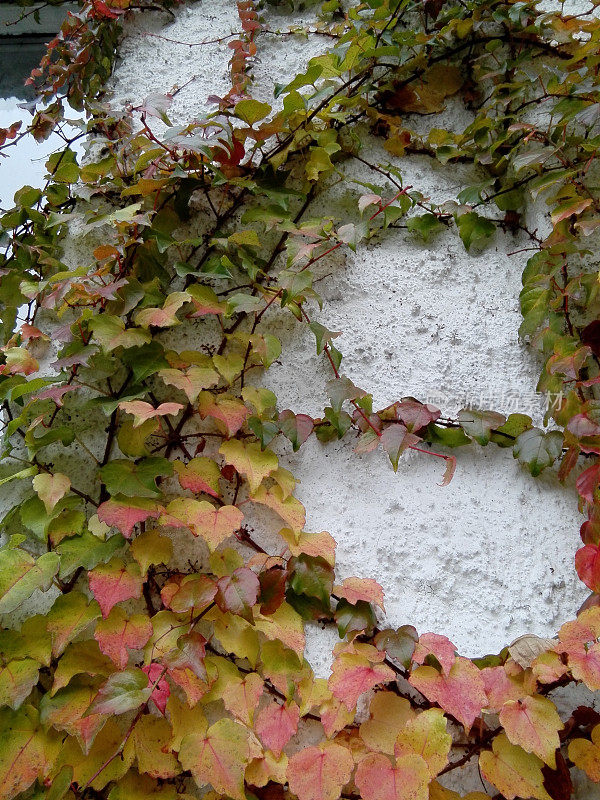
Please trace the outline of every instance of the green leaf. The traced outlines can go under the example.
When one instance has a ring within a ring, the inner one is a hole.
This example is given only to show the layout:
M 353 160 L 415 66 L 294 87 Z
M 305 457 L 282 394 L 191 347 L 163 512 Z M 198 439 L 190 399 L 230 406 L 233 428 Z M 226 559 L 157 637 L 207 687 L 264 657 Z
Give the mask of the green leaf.
M 125 544 L 125 540 L 119 533 L 103 540 L 88 531 L 84 531 L 82 534 L 65 539 L 55 548 L 60 557 L 60 563 L 59 576 L 62 581 L 67 578 L 78 568 L 89 570 L 93 569 L 100 564 L 108 562 L 112 557 L 122 549 Z
M 466 408 L 459 411 L 458 416 L 459 423 L 466 434 L 468 436 L 482 446 L 486 446 L 491 440 L 492 430 L 500 427 L 505 424 L 506 418 L 502 415 L 492 411 L 484 411 Z
M 112 496 L 119 493 L 129 496 L 153 497 L 161 493 L 156 483 L 157 477 L 169 476 L 173 475 L 173 464 L 163 457 L 150 457 L 137 462 L 121 459 L 114 459 L 100 469 L 100 476 L 108 491 Z
M 363 632 L 367 634 L 372 632 L 377 622 L 373 607 L 368 603 L 361 600 L 354 604 L 349 603 L 346 599 L 341 599 L 338 603 L 335 612 L 335 618 L 340 638 L 344 638 L 348 634 L 354 632 Z
M 59 557 L 56 553 L 48 552 L 36 559 L 21 549 L 11 549 L 3 548 L 0 552 L 0 613 L 12 612 L 33 595 L 36 590 L 48 591 L 53 578 L 59 569 Z
M 235 115 L 251 126 L 268 116 L 272 109 L 270 105 L 253 99 L 244 99 L 235 104 Z
M 110 676 L 100 689 L 96 698 L 87 711 L 87 715 L 98 714 L 119 715 L 138 708 L 149 700 L 151 693 L 151 689 L 148 685 L 148 676 L 139 668 L 129 668 Z
M 495 232 L 496 228 L 493 222 L 479 215 L 475 212 L 470 212 L 457 218 L 457 223 L 460 237 L 467 251 L 473 246 L 480 247 L 484 246 L 487 241 Z
M 527 466 L 532 476 L 536 477 L 545 469 L 553 464 L 562 453 L 563 435 L 561 431 L 551 431 L 546 433 L 538 428 L 530 428 L 519 435 L 514 445 L 513 454 L 523 466 Z

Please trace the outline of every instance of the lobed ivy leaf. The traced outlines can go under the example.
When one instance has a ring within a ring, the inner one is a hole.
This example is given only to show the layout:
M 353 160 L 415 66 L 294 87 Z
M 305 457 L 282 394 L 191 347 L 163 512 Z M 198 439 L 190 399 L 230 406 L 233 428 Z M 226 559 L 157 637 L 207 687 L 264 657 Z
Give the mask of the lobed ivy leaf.
M 354 762 L 350 751 L 341 745 L 334 742 L 325 742 L 320 745 L 305 747 L 290 758 L 288 763 L 287 776 L 290 789 L 300 800 L 336 800 L 340 795 L 341 789 L 349 780 L 353 770 Z
M 479 765 L 484 777 L 497 788 L 507 800 L 524 797 L 540 800 L 551 800 L 543 785 L 542 761 L 535 755 L 527 753 L 520 747 L 511 743 L 505 734 L 501 733 L 493 739 L 492 751 L 483 751 L 479 758 Z
M 141 597 L 142 589 L 142 578 L 138 564 L 134 562 L 126 564 L 119 558 L 114 558 L 107 564 L 98 566 L 88 573 L 88 577 L 90 589 L 100 607 L 103 618 L 107 617 L 114 605 L 125 600 Z
M 87 714 L 119 715 L 138 708 L 150 699 L 151 691 L 149 684 L 148 676 L 140 669 L 132 667 L 113 674 L 106 681 L 100 688 L 96 697 L 89 708 Z
M 109 657 L 116 667 L 122 670 L 127 666 L 129 655 L 129 650 L 138 650 L 144 647 L 152 635 L 152 624 L 147 616 L 140 614 L 129 614 L 121 607 L 113 607 L 107 617 L 98 621 L 95 629 L 94 636 L 102 653 Z
M 207 729 L 184 736 L 179 749 L 179 760 L 184 769 L 190 770 L 195 781 L 200 788 L 211 786 L 215 791 L 226 795 L 234 800 L 246 800 L 243 783 L 245 768 L 252 758 L 258 757 L 261 752 L 260 746 L 251 732 L 237 722 L 225 718 L 219 720 Z
M 522 465 L 527 466 L 532 476 L 536 477 L 545 469 L 553 464 L 562 453 L 563 435 L 560 431 L 553 431 L 545 432 L 538 428 L 530 428 L 519 435 L 514 445 L 513 454 Z
M 51 552 L 45 553 L 36 559 L 20 548 L 5 548 L 0 551 L 0 613 L 12 612 L 33 595 L 36 590 L 47 591 L 58 570 L 60 560 L 58 554 Z
M 186 498 L 179 498 L 174 500 L 167 506 L 166 513 L 161 519 L 161 523 L 173 527 L 185 527 L 195 536 L 205 540 L 211 551 L 215 550 L 218 546 L 238 530 L 243 520 L 243 514 L 236 506 L 224 505 L 217 509 L 209 502 Z

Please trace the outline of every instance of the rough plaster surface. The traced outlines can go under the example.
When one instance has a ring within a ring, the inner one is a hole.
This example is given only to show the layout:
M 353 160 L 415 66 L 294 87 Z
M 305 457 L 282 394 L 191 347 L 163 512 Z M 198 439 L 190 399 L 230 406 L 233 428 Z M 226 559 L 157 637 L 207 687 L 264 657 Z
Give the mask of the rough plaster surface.
M 448 488 L 439 487 L 441 468 L 438 458 L 406 458 L 395 476 L 382 452 L 356 457 L 351 440 L 324 446 L 312 440 L 297 454 L 281 453 L 282 462 L 301 480 L 297 495 L 307 508 L 307 530 L 329 530 L 338 542 L 338 576 L 374 576 L 384 587 L 389 622 L 446 633 L 463 653 L 473 656 L 500 650 L 507 642 L 526 632 L 553 636 L 562 621 L 572 616 L 587 594 L 574 573 L 573 560 L 580 522 L 573 490 L 561 488 L 551 475 L 535 481 L 512 459 L 511 453 L 493 448 L 462 448 L 454 481 Z M 523 256 L 508 256 L 527 242 L 500 234 L 483 254 L 467 255 L 455 232 L 448 231 L 427 247 L 408 237 L 405 231 L 394 231 L 357 252 L 325 263 L 319 286 L 325 301 L 324 311 L 316 317 L 330 329 L 344 332 L 337 342 L 345 355 L 344 372 L 361 387 L 373 393 L 377 408 L 408 394 L 437 404 L 448 414 L 468 403 L 509 413 L 518 408 L 541 422 L 544 404 L 534 392 L 539 368 L 533 355 L 518 341 L 518 297 Z M 224 37 L 239 29 L 234 0 L 215 0 L 181 8 L 174 18 L 142 14 L 128 30 L 113 83 L 113 104 L 139 104 L 148 94 L 165 92 L 194 78 L 176 97 L 168 114 L 177 125 L 210 111 L 207 97 L 228 91 L 227 41 L 193 47 L 197 43 Z M 282 364 L 271 369 L 264 382 L 279 396 L 280 406 L 319 415 L 326 400 L 324 381 L 331 377 L 314 352 L 314 341 L 289 317 L 275 312 L 270 322 L 284 343 Z M 272 101 L 272 86 L 292 77 L 325 46 L 323 38 L 260 34 L 255 72 L 256 98 Z M 401 160 L 405 181 L 435 199 L 452 199 L 474 176 L 462 168 L 444 169 L 421 157 Z M 327 675 L 335 636 L 313 624 L 307 628 L 307 655 L 319 674 Z M 322 202 L 328 213 L 343 220 L 344 206 L 356 210 L 356 199 L 341 195 L 333 188 Z M 267 27 L 282 30 L 308 18 L 266 11 Z M 391 159 L 375 142 L 367 151 L 373 163 Z M 350 167 L 353 177 L 380 183 L 369 169 Z M 449 107 L 447 124 L 465 125 L 465 116 Z

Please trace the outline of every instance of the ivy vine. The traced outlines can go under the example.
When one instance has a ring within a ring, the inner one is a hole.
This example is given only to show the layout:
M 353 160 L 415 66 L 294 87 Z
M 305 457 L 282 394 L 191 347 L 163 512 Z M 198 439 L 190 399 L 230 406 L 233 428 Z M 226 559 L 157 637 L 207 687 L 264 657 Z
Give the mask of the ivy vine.
M 114 64 L 124 18 L 141 11 L 175 14 L 170 1 L 86 0 L 67 19 L 32 78 L 41 100 L 30 126 L 0 129 L 0 157 L 21 138 L 62 133 L 66 146 L 49 158 L 43 190 L 25 186 L 0 218 L 1 398 L 3 435 L 0 487 L 15 502 L 0 522 L 0 798 L 175 800 L 204 792 L 237 800 L 454 800 L 444 776 L 477 763 L 482 788 L 466 798 L 569 800 L 576 768 L 600 784 L 600 713 L 563 688 L 580 683 L 593 692 L 600 690 L 600 303 L 593 254 L 600 218 L 598 187 L 600 23 L 594 14 L 548 11 L 527 0 L 409 0 L 325 1 L 310 32 L 294 29 L 278 34 L 322 36 L 323 52 L 285 86 L 277 86 L 273 105 L 252 98 L 252 67 L 265 27 L 257 2 L 237 2 L 240 32 L 229 38 L 231 87 L 206 118 L 175 126 L 167 116 L 175 91 L 117 113 L 102 94 Z M 333 537 L 305 531 L 305 510 L 294 495 L 295 477 L 278 463 L 277 448 L 286 439 L 296 452 L 312 435 L 322 442 L 353 436 L 358 453 L 382 448 L 395 470 L 407 449 L 440 462 L 440 483 L 452 481 L 458 447 L 469 444 L 506 446 L 534 477 L 551 468 L 564 481 L 573 471 L 585 521 L 574 566 L 591 594 L 576 619 L 563 625 L 555 640 L 526 636 L 491 657 L 467 660 L 444 635 L 382 627 L 383 590 L 371 577 L 335 579 Z M 415 398 L 400 398 L 385 409 L 374 409 L 369 387 L 358 387 L 346 376 L 335 333 L 313 319 L 312 308 L 321 303 L 316 270 L 337 250 L 356 250 L 399 225 L 426 242 L 453 227 L 467 250 L 484 247 L 498 229 L 523 232 L 531 245 L 523 276 L 521 334 L 542 357 L 539 391 L 553 395 L 544 429 L 524 414 L 465 408 L 455 418 Z M 316 352 L 329 367 L 328 404 L 320 418 L 279 408 L 277 398 L 255 378 L 282 357 L 281 343 L 267 323 L 273 310 L 286 310 L 314 335 Z M 393 164 L 370 161 L 360 139 L 366 125 L 394 157 L 418 153 L 444 164 L 473 163 L 483 178 L 449 203 L 426 197 Z M 304 656 L 304 621 L 338 626 L 330 680 L 316 679 Z M 344 221 L 315 215 L 315 203 L 334 181 L 343 181 L 356 206 Z M 89 265 L 69 265 L 64 246 L 75 227 L 99 237 Z M 254 506 L 267 507 L 282 520 L 277 545 L 244 523 Z M 447 102 L 463 102 L 473 120 L 460 132 L 435 126 Z M 530 200 L 543 200 L 549 216 L 546 234 L 528 228 L 524 213 Z M 67 104 L 86 113 L 85 130 L 71 136 L 64 125 Z M 370 172 L 369 184 L 352 183 L 342 166 L 357 161 Z M 72 144 L 85 135 L 94 139 L 94 154 L 79 164 Z M 432 115 L 425 135 L 409 127 L 413 115 Z M 181 562 L 192 541 L 197 561 Z

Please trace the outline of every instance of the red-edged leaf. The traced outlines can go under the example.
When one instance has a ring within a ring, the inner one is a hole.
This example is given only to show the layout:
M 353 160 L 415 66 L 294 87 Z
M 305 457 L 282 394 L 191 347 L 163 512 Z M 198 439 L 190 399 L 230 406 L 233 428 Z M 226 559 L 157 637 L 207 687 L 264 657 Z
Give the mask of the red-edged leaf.
M 150 698 L 154 703 L 161 714 L 165 715 L 167 701 L 170 695 L 170 687 L 164 675 L 165 671 L 164 667 L 154 662 L 142 668 L 142 670 L 148 677 L 149 683 L 153 689 Z
M 143 648 L 152 634 L 152 625 L 150 620 L 147 616 L 139 614 L 128 615 L 122 607 L 115 607 L 107 618 L 99 621 L 96 626 L 94 637 L 98 643 L 100 648 L 113 662 L 121 670 L 127 666 L 129 656 L 128 649 L 137 650 Z
M 103 618 L 107 617 L 114 605 L 124 600 L 141 597 L 142 587 L 142 580 L 139 566 L 136 562 L 125 565 L 121 559 L 115 558 L 106 564 L 100 565 L 88 573 L 90 589 L 100 606 Z
M 260 588 L 260 584 L 258 578 L 254 572 L 246 567 L 236 569 L 230 576 L 224 576 L 218 580 L 215 600 L 220 609 L 224 612 L 228 611 L 252 621 L 252 607 L 256 604 Z
M 156 409 L 148 402 L 138 400 L 132 401 L 123 401 L 119 404 L 119 408 L 129 414 L 134 416 L 133 428 L 138 427 L 149 419 L 167 415 L 177 415 L 183 408 L 182 404 L 171 402 L 162 403 Z
M 177 613 L 184 613 L 190 610 L 195 615 L 208 607 L 213 600 L 217 592 L 217 586 L 214 580 L 205 575 L 197 574 L 176 575 L 167 582 L 161 591 L 161 598 L 164 605 Z
M 416 664 L 423 664 L 427 656 L 431 654 L 435 657 L 442 667 L 444 673 L 448 674 L 456 658 L 456 646 L 446 637 L 442 635 L 431 633 L 425 633 L 419 637 L 412 659 Z
M 363 800 L 425 800 L 429 797 L 428 787 L 431 776 L 427 765 L 423 758 L 416 754 L 405 754 L 393 762 L 383 754 L 373 753 L 368 755 L 360 761 L 355 777 L 355 781 Z
M 170 502 L 167 508 L 167 514 L 160 520 L 163 524 L 175 527 L 187 527 L 193 535 L 204 539 L 211 550 L 215 550 L 221 543 L 239 529 L 243 518 L 242 512 L 234 506 L 228 505 L 216 508 L 207 501 L 199 501 L 189 498 L 179 498 Z
M 345 599 L 350 603 L 354 605 L 360 601 L 374 604 L 384 610 L 384 593 L 382 588 L 374 579 L 366 578 L 349 577 L 343 580 L 341 585 L 334 586 L 334 594 Z
M 518 745 L 527 752 L 535 754 L 553 769 L 556 768 L 555 752 L 560 745 L 558 732 L 563 727 L 554 704 L 548 699 L 540 695 L 526 696 L 521 700 L 508 701 L 500 711 L 499 718 L 511 743 Z
M 255 721 L 254 728 L 264 746 L 273 752 L 277 759 L 288 742 L 297 733 L 299 718 L 299 708 L 295 702 L 281 704 L 273 701 L 260 711 Z
M 317 746 L 305 747 L 290 758 L 287 771 L 288 782 L 291 791 L 301 800 L 338 800 L 342 787 L 349 781 L 354 765 L 353 757 L 348 749 L 338 744 L 331 742 L 325 742 Z
M 183 738 L 179 751 L 179 760 L 183 767 L 190 770 L 199 787 L 212 786 L 216 792 L 226 795 L 234 800 L 246 800 L 244 789 L 244 769 L 251 759 L 260 756 L 261 748 L 251 732 L 240 724 L 229 719 L 220 719 L 207 730 L 187 735 Z
M 206 493 L 216 498 L 220 496 L 220 492 L 219 481 L 221 474 L 219 467 L 214 460 L 204 457 L 198 457 L 193 459 L 186 465 L 179 461 L 174 461 L 174 467 L 178 477 L 181 487 L 196 493 Z
M 461 657 L 457 657 L 448 674 L 444 675 L 432 667 L 422 666 L 414 670 L 410 678 L 410 683 L 422 693 L 430 701 L 436 703 L 445 711 L 457 719 L 468 731 L 487 703 L 484 683 L 479 669 L 468 659 Z
M 163 510 L 162 506 L 153 500 L 142 498 L 131 498 L 118 495 L 101 504 L 98 508 L 97 514 L 100 521 L 117 528 L 125 537 L 129 539 L 135 526 L 140 522 L 144 522 L 151 518 L 157 519 Z

